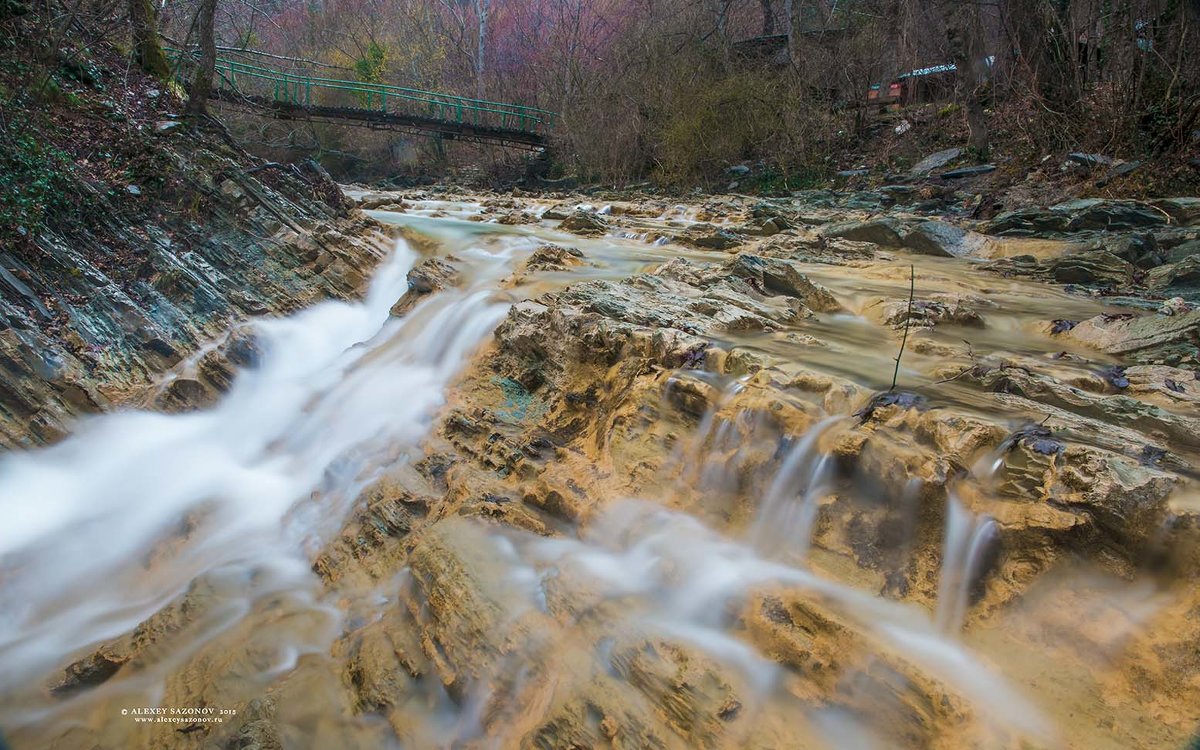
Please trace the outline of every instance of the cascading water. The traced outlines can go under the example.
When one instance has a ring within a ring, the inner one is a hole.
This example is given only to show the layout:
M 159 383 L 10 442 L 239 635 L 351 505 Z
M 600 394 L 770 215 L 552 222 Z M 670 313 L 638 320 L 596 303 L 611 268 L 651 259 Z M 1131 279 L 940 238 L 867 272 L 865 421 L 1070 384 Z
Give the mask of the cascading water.
M 0 610 L 0 690 L 16 688 L 78 650 L 130 630 L 202 577 L 253 578 L 258 584 L 238 590 L 256 596 L 316 588 L 303 552 L 337 530 L 380 451 L 412 445 L 423 436 L 463 358 L 498 324 L 507 306 L 493 301 L 489 284 L 427 299 L 402 320 L 389 318 L 389 309 L 407 288 L 406 274 L 418 257 L 403 240 L 378 270 L 362 303 L 326 302 L 287 318 L 255 321 L 253 329 L 262 354 L 256 366 L 241 373 L 224 399 L 211 410 L 175 415 L 125 411 L 82 422 L 74 436 L 44 451 L 6 456 L 0 464 L 0 555 L 5 562 Z M 0 721 L 9 726 L 23 719 L 0 711 Z M 226 601 L 231 613 L 252 605 Z
M 819 443 L 822 436 L 842 419 L 834 416 L 822 419 L 788 448 L 777 472 L 762 501 L 762 506 L 751 528 L 751 541 L 755 548 L 771 556 L 790 554 L 801 560 L 806 556 L 811 540 L 820 500 L 831 489 L 832 463 L 828 455 L 820 452 Z
M 405 541 L 402 561 L 368 584 L 323 582 L 312 565 L 346 527 L 365 487 L 422 457 L 429 429 L 466 361 L 501 320 L 511 301 L 576 279 L 531 273 L 518 262 L 542 241 L 566 242 L 550 228 L 479 223 L 480 205 L 414 202 L 411 215 L 377 214 L 422 234 L 462 269 L 465 285 L 430 295 L 399 319 L 388 315 L 417 256 L 403 241 L 378 270 L 362 303 L 325 303 L 291 317 L 248 324 L 261 355 L 210 410 L 171 415 L 129 411 L 90 419 L 55 448 L 0 458 L 0 728 L 44 737 L 87 724 L 93 706 L 156 705 L 205 680 L 220 681 L 221 697 L 244 707 L 298 674 L 299 691 L 322 685 L 286 711 L 287 747 L 556 747 L 557 736 L 530 738 L 535 727 L 579 723 L 591 746 L 915 747 L 948 726 L 943 746 L 1056 746 L 1046 704 L 1032 702 L 959 632 L 999 530 L 994 520 L 967 512 L 953 496 L 947 504 L 935 611 L 877 596 L 892 571 L 937 558 L 923 527 L 924 480 L 903 471 L 893 486 L 867 491 L 834 473 L 830 431 L 854 428 L 836 407 L 805 402 L 790 423 L 754 399 L 763 380 L 690 370 L 673 375 L 697 383 L 661 445 L 637 444 L 630 463 L 661 449 L 662 495 L 597 503 L 572 526 L 525 499 L 521 460 L 533 453 L 587 461 L 554 443 L 561 435 L 527 435 L 478 411 L 463 416 L 490 451 L 477 477 L 464 459 L 452 492 L 469 497 L 472 519 L 434 510 Z M 98 687 L 46 697 L 62 667 L 144 623 L 180 602 L 205 610 L 185 634 L 156 643 L 153 657 Z M 575 278 L 618 278 L 684 252 L 624 240 L 574 239 L 590 261 Z M 615 414 L 603 381 L 570 392 L 581 411 L 603 412 L 606 430 L 668 409 Z M 817 516 L 846 509 L 860 526 L 843 540 L 822 528 L 820 554 L 811 549 Z M 230 633 L 246 638 L 228 664 L 192 659 Z M 872 516 L 894 538 L 886 559 L 869 533 Z M 139 746 L 137 727 L 124 727 L 98 744 Z M 842 578 L 827 568 L 857 556 L 863 564 Z M 658 721 L 673 734 L 624 736 Z M 932 588 L 936 563 L 910 577 Z M 561 492 L 589 492 L 570 477 Z M 898 714 L 926 726 L 896 728 Z M 872 460 L 888 463 L 886 443 Z M 89 737 L 61 747 L 91 746 Z
M 1045 739 L 1052 733 L 1041 713 L 959 645 L 945 639 L 925 614 L 912 606 L 889 602 L 798 568 L 762 557 L 754 547 L 721 536 L 689 516 L 641 500 L 615 504 L 581 533 L 579 540 L 551 539 L 514 535 L 503 543 L 508 554 L 495 554 L 496 560 L 510 560 L 509 580 L 525 589 L 527 606 L 544 608 L 545 592 L 560 577 L 594 597 L 622 603 L 616 619 L 596 627 L 594 611 L 576 627 L 587 628 L 588 638 L 604 639 L 643 631 L 682 641 L 739 675 L 760 701 L 777 688 L 782 670 L 733 631 L 729 613 L 739 609 L 750 591 L 783 587 L 818 597 L 858 627 L 883 652 L 894 652 L 926 674 L 946 683 L 994 721 L 1032 737 Z M 816 733 L 833 740 L 848 728 L 837 730 L 823 713 L 795 706 L 813 722 Z M 871 722 L 859 718 L 856 723 L 860 730 Z
M 995 521 L 987 516 L 976 516 L 964 509 L 958 499 L 951 494 L 947 503 L 942 565 L 938 589 L 937 610 L 935 620 L 937 627 L 944 633 L 953 634 L 961 629 L 970 598 L 970 589 L 979 576 L 989 544 L 995 539 L 997 532 Z

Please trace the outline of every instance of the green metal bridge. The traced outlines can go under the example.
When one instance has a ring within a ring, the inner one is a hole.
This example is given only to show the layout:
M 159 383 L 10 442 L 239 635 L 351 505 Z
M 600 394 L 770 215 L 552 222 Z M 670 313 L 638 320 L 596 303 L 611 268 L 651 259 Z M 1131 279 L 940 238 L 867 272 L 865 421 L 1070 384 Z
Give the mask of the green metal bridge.
M 376 83 L 321 77 L 313 73 L 314 63 L 248 50 L 221 49 L 217 59 L 213 98 L 270 117 L 357 125 L 472 142 L 533 149 L 545 147 L 556 115 L 545 110 L 514 104 L 502 103 Z M 167 48 L 178 76 L 183 76 L 198 56 L 198 52 Z

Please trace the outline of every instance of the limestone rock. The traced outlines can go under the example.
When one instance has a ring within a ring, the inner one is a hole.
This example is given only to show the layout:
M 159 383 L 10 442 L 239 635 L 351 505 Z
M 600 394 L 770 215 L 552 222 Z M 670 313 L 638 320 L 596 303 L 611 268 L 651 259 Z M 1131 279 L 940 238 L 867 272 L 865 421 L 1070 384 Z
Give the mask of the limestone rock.
M 1195 239 L 1182 242 L 1166 251 L 1165 256 L 1166 262 L 1179 262 L 1185 260 L 1190 257 L 1200 254 L 1200 239 Z
M 843 308 L 827 289 L 811 281 L 792 264 L 786 261 L 774 258 L 768 258 L 746 253 L 741 253 L 726 266 L 727 273 L 751 280 L 760 288 L 773 293 L 790 296 L 801 300 L 809 309 L 819 312 L 833 312 Z
M 560 228 L 575 234 L 586 236 L 604 235 L 608 228 L 607 222 L 602 218 L 594 213 L 580 209 L 577 209 L 561 222 Z
M 1180 294 L 1182 290 L 1190 290 L 1189 296 L 1195 297 L 1200 291 L 1200 256 L 1192 255 L 1179 262 L 1159 267 L 1150 272 L 1147 279 L 1147 287 L 1168 294 Z
M 547 208 L 541 215 L 541 219 L 552 220 L 565 220 L 571 216 L 573 208 L 565 204 L 560 204 Z
M 826 237 L 873 243 L 885 247 L 903 247 L 902 229 L 899 223 L 893 219 L 884 218 L 869 221 L 845 223 L 827 226 L 822 229 L 822 235 Z
M 1200 198 L 1194 197 L 1181 197 L 1177 198 L 1168 198 L 1151 201 L 1150 205 L 1167 213 L 1173 223 L 1188 227 L 1200 225 Z
M 1064 213 L 1038 208 L 1026 208 L 1000 214 L 987 225 L 984 231 L 989 234 L 1005 236 L 1034 236 L 1065 231 L 1070 223 L 1070 217 Z
M 448 262 L 439 258 L 428 258 L 412 268 L 407 275 L 408 289 L 391 309 L 391 315 L 401 315 L 409 311 L 421 297 L 459 283 L 460 277 L 458 270 Z
M 577 249 L 547 243 L 538 246 L 524 264 L 524 268 L 529 271 L 564 271 L 571 267 L 582 264 L 582 252 Z
M 1151 364 L 1159 363 L 1173 365 L 1183 362 L 1196 362 L 1200 353 L 1200 309 L 1179 315 L 1168 316 L 1148 315 L 1139 317 L 1102 315 L 1081 322 L 1068 333 L 1072 338 L 1095 349 L 1108 353 L 1125 355 L 1136 362 Z
M 1100 252 L 1073 254 L 1056 259 L 1050 263 L 1050 271 L 1055 281 L 1065 284 L 1075 284 L 1109 286 L 1119 286 L 1128 284 L 1133 278 L 1134 266 L 1109 252 Z
M 990 234 L 1013 236 L 1036 236 L 1049 234 L 1092 230 L 1115 231 L 1129 231 L 1163 226 L 1170 220 L 1170 216 L 1154 207 L 1134 201 L 1122 201 L 1095 199 L 1079 199 L 1058 204 L 1048 208 L 1028 208 L 1006 213 L 996 217 L 985 230 Z
M 914 299 L 910 307 L 908 300 L 888 299 L 878 299 L 868 304 L 863 310 L 863 315 L 881 324 L 902 330 L 908 322 L 915 327 L 932 327 L 948 324 L 982 328 L 986 323 L 978 311 L 978 307 L 986 303 L 981 299 L 967 296 L 938 294 L 924 299 Z
M 982 237 L 972 236 L 969 232 L 954 225 L 940 221 L 925 221 L 914 226 L 905 234 L 902 241 L 905 248 L 921 254 L 945 257 L 961 257 L 969 255 L 986 241 Z
M 697 224 L 690 227 L 682 234 L 676 236 L 676 240 L 683 244 L 694 247 L 719 250 L 728 250 L 744 244 L 744 239 L 732 231 L 707 224 Z
M 538 222 L 538 217 L 533 214 L 526 211 L 518 210 L 513 210 L 501 214 L 497 219 L 497 223 L 503 225 L 515 225 L 534 224 Z
M 1095 199 L 1080 199 L 1055 205 L 1050 210 L 1071 216 L 1067 231 L 1092 230 L 1119 231 L 1161 226 L 1167 222 L 1167 217 L 1160 211 L 1134 201 L 1118 201 Z

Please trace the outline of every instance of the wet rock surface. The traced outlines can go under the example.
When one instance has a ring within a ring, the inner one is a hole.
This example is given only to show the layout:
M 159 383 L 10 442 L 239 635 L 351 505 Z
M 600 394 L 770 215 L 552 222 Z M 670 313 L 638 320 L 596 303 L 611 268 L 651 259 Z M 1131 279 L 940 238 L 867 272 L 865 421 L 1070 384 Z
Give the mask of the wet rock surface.
M 421 262 L 407 273 L 408 290 L 393 306 L 390 312 L 394 315 L 402 315 L 411 310 L 418 300 L 430 294 L 460 284 L 460 275 L 453 263 L 455 259 L 430 258 Z
M 0 448 L 28 447 L 57 440 L 76 416 L 157 398 L 156 380 L 165 372 L 191 366 L 190 358 L 235 322 L 252 316 L 285 314 L 325 298 L 350 298 L 362 293 L 366 280 L 389 246 L 385 229 L 360 214 L 346 214 L 339 191 L 333 204 L 309 195 L 314 187 L 289 173 L 265 178 L 249 173 L 227 154 L 201 147 L 179 155 L 184 173 L 199 183 L 213 216 L 203 227 L 173 215 L 139 226 L 122 226 L 115 214 L 105 226 L 43 232 L 36 240 L 36 257 L 6 249 L 0 253 L 0 358 L 5 375 L 0 391 Z M 175 410 L 210 402 L 223 376 L 189 375 L 174 380 L 162 405 Z
M 1177 306 L 1160 315 L 1160 293 L 1191 284 L 1186 258 L 1144 269 L 1157 250 L 1129 238 L 1148 231 L 1180 232 L 1193 206 L 1083 201 L 972 224 L 951 217 L 855 215 L 830 195 L 766 202 L 730 198 L 681 207 L 666 200 L 612 200 L 600 214 L 567 195 L 524 203 L 496 195 L 465 208 L 410 192 L 370 200 L 410 212 L 454 211 L 497 234 L 470 247 L 511 240 L 518 256 L 500 287 L 513 303 L 488 342 L 458 377 L 420 450 L 382 467 L 341 528 L 310 555 L 324 594 L 346 618 L 327 647 L 260 690 L 247 690 L 233 724 L 169 738 L 187 746 L 276 747 L 318 716 L 327 746 L 372 746 L 385 738 L 417 747 L 814 747 L 870 735 L 896 747 L 969 747 L 998 722 L 1028 747 L 1180 747 L 1195 730 L 1198 544 L 1195 464 L 1200 455 L 1199 312 Z M 76 660 L 51 687 L 71 694 L 135 676 L 159 643 L 202 616 L 208 592 L 198 585 L 129 635 Z M 243 625 L 170 672 L 169 698 L 219 700 L 214 687 L 239 671 Z M 466 253 L 437 249 L 433 231 L 393 315 L 414 315 L 414 302 L 479 284 Z M 193 403 L 254 357 L 253 340 L 231 335 L 188 377 L 170 383 L 159 405 Z M 72 363 L 40 362 L 47 383 L 64 382 Z M 540 231 L 504 218 L 541 213 Z M 1109 305 L 1098 289 L 1145 303 Z M 103 409 L 85 389 L 69 397 Z M 60 747 L 83 746 L 80 735 L 67 735 Z M 905 630 L 916 619 L 934 629 Z

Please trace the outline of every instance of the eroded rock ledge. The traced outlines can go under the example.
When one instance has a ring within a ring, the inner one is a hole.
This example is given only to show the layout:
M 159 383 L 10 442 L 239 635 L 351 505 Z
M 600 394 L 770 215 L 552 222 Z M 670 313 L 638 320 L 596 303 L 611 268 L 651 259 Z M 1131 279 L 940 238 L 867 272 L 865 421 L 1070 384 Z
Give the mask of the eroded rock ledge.
M 733 641 L 753 647 L 781 667 L 776 697 L 683 635 L 654 628 L 644 598 L 611 595 L 570 561 L 533 570 L 517 551 L 544 539 L 563 545 L 610 523 L 627 498 L 646 498 L 700 520 L 709 531 L 689 541 L 713 546 L 750 537 L 791 450 L 816 429 L 815 450 L 829 460 L 829 486 L 817 503 L 809 564 L 814 574 L 892 603 L 936 609 L 950 503 L 995 522 L 974 575 L 962 583 L 966 638 L 989 659 L 1013 668 L 1045 709 L 1077 736 L 1140 746 L 1180 744 L 1194 731 L 1194 645 L 1200 633 L 1194 582 L 1200 569 L 1194 469 L 1200 424 L 1194 312 L 1097 313 L 1095 304 L 1076 320 L 1014 316 L 1013 305 L 1050 290 L 1045 275 L 1013 273 L 1000 262 L 981 268 L 921 244 L 944 241 L 973 252 L 1009 246 L 905 218 L 856 228 L 800 210 L 705 206 L 703 219 L 758 225 L 758 232 L 690 226 L 686 245 L 718 251 L 707 260 L 677 258 L 624 279 L 587 279 L 517 303 L 458 382 L 419 460 L 376 482 L 340 535 L 317 553 L 312 564 L 332 600 L 356 602 L 367 592 L 388 592 L 368 618 L 351 605 L 329 658 L 297 670 L 248 703 L 240 723 L 207 734 L 207 740 L 234 747 L 277 747 L 288 729 L 279 708 L 317 694 L 344 717 L 369 717 L 378 734 L 327 732 L 369 744 L 391 738 L 434 746 L 425 732 L 430 705 L 472 708 L 471 748 L 502 738 L 504 747 L 794 747 L 818 741 L 790 703 L 849 717 L 901 747 L 969 747 L 980 712 L 951 674 L 936 674 L 827 591 L 748 583 L 744 599 L 721 614 Z M 204 590 L 190 592 L 129 636 L 70 668 L 60 690 L 119 672 L 203 612 Z M 670 207 L 618 206 L 590 218 L 572 206 L 557 213 L 583 238 L 617 231 L 664 236 L 637 223 Z M 418 298 L 462 281 L 454 257 L 419 264 L 396 314 L 406 315 Z M 169 694 L 180 701 L 218 701 L 220 677 L 236 669 L 212 657 L 192 665 L 205 679 L 172 681 Z M 595 268 L 591 257 L 564 245 L 538 247 L 514 276 Z M 1152 585 L 1171 600 L 1139 621 L 1109 589 L 1132 579 Z M 891 355 L 907 339 L 903 386 L 887 391 Z M 645 532 L 662 518 L 635 513 L 610 543 Z M 908 305 L 909 264 L 919 259 L 962 266 L 921 266 L 919 299 Z M 518 201 L 497 199 L 488 216 L 534 215 Z M 656 548 L 671 568 L 661 585 L 688 574 L 686 559 Z M 1010 298 L 992 289 L 1007 274 L 1024 286 Z M 1031 345 L 994 337 L 1007 325 Z M 1080 568 L 1089 573 L 1057 584 L 1055 575 Z M 1080 246 L 1054 237 L 1053 251 Z

